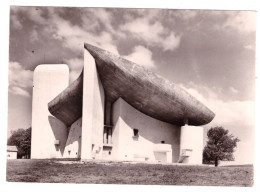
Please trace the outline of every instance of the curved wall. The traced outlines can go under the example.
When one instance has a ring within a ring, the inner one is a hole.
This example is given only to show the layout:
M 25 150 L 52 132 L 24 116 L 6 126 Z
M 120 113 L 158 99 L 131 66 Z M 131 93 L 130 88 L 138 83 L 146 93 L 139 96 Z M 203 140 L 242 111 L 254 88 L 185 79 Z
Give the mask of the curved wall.
M 160 144 L 162 140 L 167 144 L 171 145 L 172 153 L 171 162 L 177 162 L 179 158 L 180 136 L 180 127 L 178 126 L 167 123 L 161 121 L 148 116 L 135 109 L 121 98 L 119 98 L 113 105 L 113 112 L 112 119 L 114 127 L 113 128 L 112 138 L 113 146 L 113 152 L 112 150 L 113 159 L 118 160 L 135 160 L 135 157 L 139 158 L 148 159 L 151 161 L 156 161 L 156 156 L 158 152 L 154 150 L 155 144 Z M 138 138 L 133 137 L 133 129 L 138 129 L 139 134 Z
M 81 141 L 82 123 L 82 118 L 80 118 L 74 122 L 71 126 L 69 131 L 68 138 L 66 142 L 66 146 L 65 148 L 63 157 L 66 158 L 80 158 L 81 156 Z
M 203 143 L 203 127 L 185 125 L 181 127 L 180 146 L 180 155 L 182 155 L 183 150 L 189 149 L 190 150 L 191 148 L 192 152 L 188 151 L 187 154 L 189 156 L 183 159 L 183 163 L 196 164 L 202 164 Z
M 67 65 L 61 64 L 44 64 L 36 67 L 34 71 L 33 84 L 33 90 L 32 113 L 32 129 L 31 154 L 31 158 L 61 158 L 63 154 L 68 134 L 67 126 L 62 122 L 55 117 L 51 115 L 48 109 L 48 102 L 51 100 L 61 92 L 68 86 L 69 82 L 69 69 Z M 59 140 L 59 145 L 55 145 L 55 140 Z
M 81 151 L 81 159 L 100 159 L 102 152 L 103 141 L 104 119 L 104 108 L 105 94 L 103 86 L 99 78 L 99 74 L 96 68 L 95 60 L 86 49 L 84 52 L 84 69 L 83 73 L 84 77 L 83 80 L 83 97 L 82 105 L 83 103 L 82 110 L 82 137 L 81 144 L 82 142 Z

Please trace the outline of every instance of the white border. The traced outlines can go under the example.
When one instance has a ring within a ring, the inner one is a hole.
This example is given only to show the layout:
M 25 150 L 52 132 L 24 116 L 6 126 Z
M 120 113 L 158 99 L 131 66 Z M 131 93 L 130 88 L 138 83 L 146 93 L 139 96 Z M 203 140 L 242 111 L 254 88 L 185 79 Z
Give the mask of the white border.
M 127 191 L 139 190 L 160 191 L 166 191 L 179 190 L 184 191 L 188 190 L 203 191 L 228 191 L 232 190 L 237 191 L 259 191 L 259 184 L 256 182 L 259 181 L 259 175 L 257 170 L 254 179 L 255 182 L 254 187 L 250 188 L 230 187 L 191 187 L 169 186 L 146 186 L 124 185 L 94 185 L 58 184 L 14 183 L 5 183 L 6 175 L 6 164 L 6 147 L 7 125 L 7 92 L 8 78 L 9 36 L 9 6 L 12 5 L 35 6 L 51 6 L 74 7 L 107 7 L 130 8 L 161 8 L 184 9 L 196 9 L 241 10 L 258 10 L 257 31 L 259 31 L 259 14 L 260 8 L 257 0 L 219 0 L 215 1 L 203 0 L 198 1 L 190 0 L 173 1 L 159 0 L 149 0 L 145 1 L 137 0 L 126 1 L 122 0 L 92 0 L 85 1 L 75 0 L 71 1 L 65 0 L 46 0 L 42 1 L 28 0 L 11 0 L 7 2 L 1 2 L 1 33 L 0 37 L 1 47 L 1 62 L 0 69 L 1 73 L 0 78 L 1 78 L 0 83 L 1 96 L 0 100 L 1 104 L 0 110 L 1 118 L 0 151 L 0 179 L 1 191 L 14 191 L 12 190 L 21 191 L 60 191 L 93 190 L 97 191 L 101 190 L 112 191 L 122 190 Z M 259 136 L 259 132 L 257 128 L 259 127 L 259 98 L 259 77 L 260 79 L 259 67 L 257 66 L 256 74 L 258 78 L 256 80 L 256 101 L 255 144 L 256 142 L 255 151 L 255 170 L 259 169 L 259 159 L 257 151 L 259 144 L 258 140 Z M 257 36 L 257 52 L 256 56 L 258 57 L 259 53 L 259 39 Z

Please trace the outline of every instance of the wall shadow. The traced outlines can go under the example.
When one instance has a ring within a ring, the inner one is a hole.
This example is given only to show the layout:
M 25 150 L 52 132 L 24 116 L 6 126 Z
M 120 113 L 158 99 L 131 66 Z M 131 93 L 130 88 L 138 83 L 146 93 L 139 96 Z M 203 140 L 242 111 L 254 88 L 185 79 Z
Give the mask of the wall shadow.
M 69 135 L 68 133 L 68 138 L 66 142 L 65 151 L 63 152 L 65 152 L 64 156 L 68 158 L 80 158 L 81 156 L 81 139 L 82 125 L 82 121 L 80 120 L 78 120 L 72 124 L 70 128 Z
M 68 129 L 66 125 L 61 121 L 55 117 L 49 115 L 48 118 L 49 122 L 53 132 L 55 139 L 55 140 L 59 140 L 59 145 L 56 145 L 55 144 L 53 140 L 53 146 L 54 144 L 55 146 L 56 151 L 60 151 L 62 157 L 64 152 L 64 151 L 66 144 L 66 143 L 68 136 Z

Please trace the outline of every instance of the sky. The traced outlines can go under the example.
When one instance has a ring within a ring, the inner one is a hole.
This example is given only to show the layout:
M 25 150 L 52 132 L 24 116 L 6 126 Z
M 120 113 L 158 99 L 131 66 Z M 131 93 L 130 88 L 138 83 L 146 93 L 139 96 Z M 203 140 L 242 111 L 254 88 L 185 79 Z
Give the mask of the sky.
M 71 8 L 45 7 L 19 7 L 13 6 L 10 10 L 9 64 L 8 113 L 8 135 L 19 128 L 28 128 L 31 124 L 31 119 L 33 71 L 38 64 L 51 64 L 64 63 L 69 65 L 70 71 L 70 83 L 77 78 L 83 65 L 83 46 L 84 42 L 92 44 L 121 56 L 143 66 L 182 87 L 211 109 L 216 115 L 213 121 L 205 126 L 205 130 L 215 126 L 222 126 L 240 139 L 235 154 L 236 161 L 243 163 L 252 163 L 254 146 L 254 93 L 255 71 L 255 56 L 256 12 L 252 11 L 223 11 L 156 9 Z

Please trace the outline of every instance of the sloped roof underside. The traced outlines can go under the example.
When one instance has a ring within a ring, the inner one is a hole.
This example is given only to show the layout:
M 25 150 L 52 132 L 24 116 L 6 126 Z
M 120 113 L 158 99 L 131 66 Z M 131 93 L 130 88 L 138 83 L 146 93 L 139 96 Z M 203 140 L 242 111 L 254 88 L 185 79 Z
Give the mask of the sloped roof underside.
M 84 47 L 88 50 L 95 60 L 100 79 L 105 90 L 105 94 L 112 102 L 121 97 L 128 103 L 138 110 L 147 115 L 162 121 L 180 126 L 186 123 L 197 126 L 207 124 L 214 118 L 215 114 L 198 100 L 183 89 L 173 83 L 134 63 L 114 54 L 91 45 L 85 43 Z M 69 126 L 75 121 L 82 116 L 83 72 L 79 78 L 53 100 L 49 104 L 49 109 L 52 114 Z

